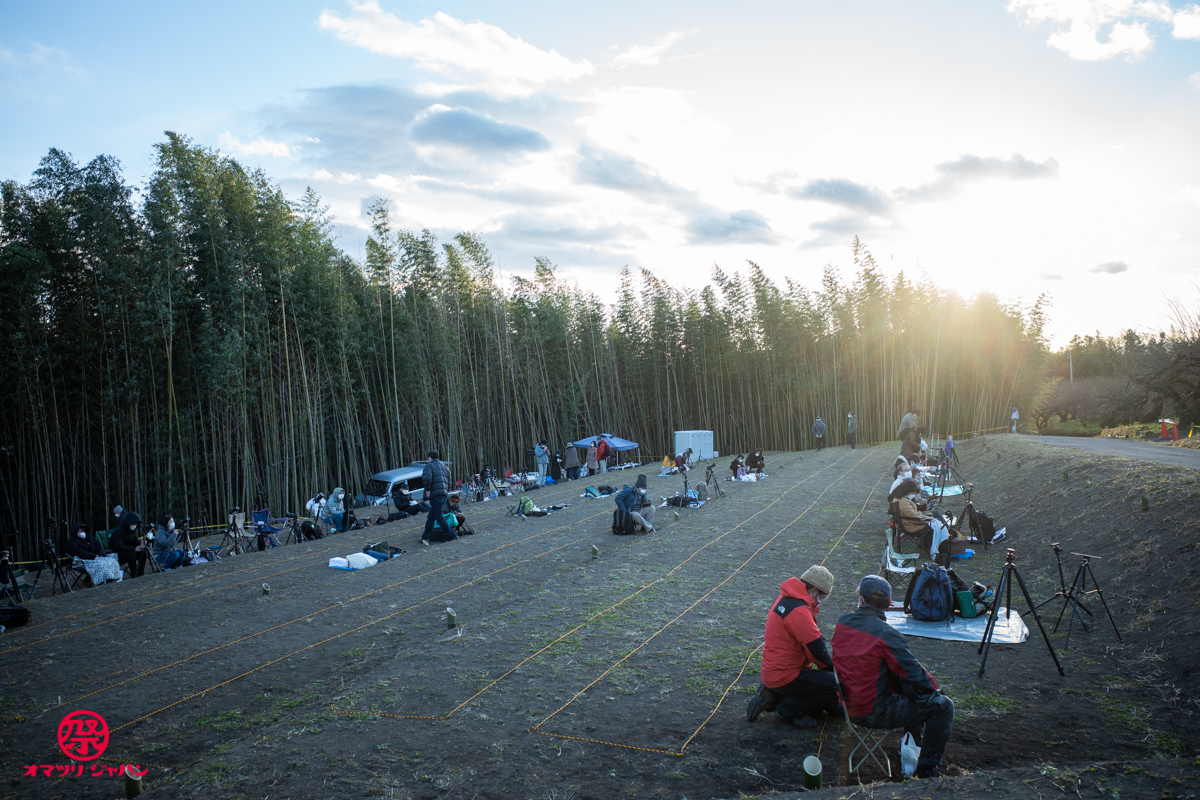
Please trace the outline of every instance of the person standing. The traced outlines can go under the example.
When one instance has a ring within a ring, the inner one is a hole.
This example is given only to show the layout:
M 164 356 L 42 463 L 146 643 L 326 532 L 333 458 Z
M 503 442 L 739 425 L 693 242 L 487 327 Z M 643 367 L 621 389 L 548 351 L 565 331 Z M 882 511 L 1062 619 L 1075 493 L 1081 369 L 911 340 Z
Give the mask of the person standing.
M 563 466 L 568 480 L 574 480 L 579 477 L 580 467 L 580 462 L 577 448 L 568 442 L 563 451 Z
M 1017 407 L 1013 407 L 1010 419 L 1011 419 L 1011 432 L 1015 434 L 1017 432 L 1017 428 L 1020 417 Z
M 847 431 L 848 442 L 852 450 L 856 449 L 856 441 L 858 425 L 856 413 L 850 412 L 848 414 Z
M 817 451 L 823 450 L 825 446 L 826 425 L 818 415 L 811 429 L 812 434 L 815 438 Z
M 595 475 L 598 471 L 597 448 L 598 439 L 590 444 L 587 450 L 586 457 L 586 463 L 589 477 Z
M 952 435 L 948 435 L 944 450 L 948 461 L 952 461 L 955 466 L 959 466 L 959 460 L 955 448 L 955 443 Z
M 900 426 L 897 433 L 897 437 L 902 441 L 906 438 L 907 432 L 917 428 L 919 424 L 920 412 L 914 408 L 909 411 L 902 419 Z
M 596 440 L 596 456 L 600 474 L 607 474 L 608 459 L 612 451 L 610 444 L 603 437 Z
M 449 526 L 445 519 L 446 506 L 452 483 L 451 473 L 447 465 L 440 461 L 439 451 L 433 450 L 428 453 L 428 460 L 422 474 L 423 486 L 430 509 L 422 537 L 422 545 L 429 545 L 435 524 L 443 531 L 438 541 L 448 541 L 458 539 L 457 535 Z
M 538 473 L 537 486 L 544 486 L 546 476 L 548 471 L 550 451 L 545 440 L 542 440 L 535 445 L 534 450 L 534 455 Z
M 747 721 L 753 722 L 762 711 L 772 711 L 782 720 L 802 729 L 815 728 L 817 723 L 812 717 L 822 712 L 837 714 L 839 709 L 832 660 L 815 618 L 820 603 L 832 593 L 833 575 L 824 566 L 813 565 L 798 578 L 788 578 L 781 586 L 781 591 L 767 615 L 762 655 L 761 684 L 757 694 L 747 705 Z
M 870 728 L 889 729 L 900 727 L 912 734 L 920 749 L 915 775 L 918 779 L 936 777 L 952 727 L 954 714 L 954 703 L 941 692 L 931 675 L 912 654 L 902 633 L 887 624 L 885 610 L 891 606 L 891 587 L 881 576 L 866 575 L 858 586 L 858 608 L 839 617 L 832 639 L 833 665 L 837 671 L 848 716 L 855 724 Z

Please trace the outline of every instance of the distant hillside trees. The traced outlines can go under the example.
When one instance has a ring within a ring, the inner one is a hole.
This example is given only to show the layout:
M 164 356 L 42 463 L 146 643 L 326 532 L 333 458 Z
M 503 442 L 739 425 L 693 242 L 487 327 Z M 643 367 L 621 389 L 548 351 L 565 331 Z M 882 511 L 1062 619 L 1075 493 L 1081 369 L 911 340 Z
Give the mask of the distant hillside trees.
M 647 269 L 620 271 L 614 303 L 559 278 L 553 263 L 538 258 L 531 274 L 501 280 L 484 241 L 468 232 L 440 242 L 430 232 L 400 229 L 385 202 L 376 202 L 363 263 L 344 255 L 330 235 L 330 220 L 313 192 L 291 201 L 264 175 L 175 134 L 166 134 L 147 185 L 135 191 L 108 156 L 81 165 L 52 149 L 28 183 L 0 187 L 0 289 L 10 301 L 0 345 L 0 474 L 8 522 L 29 549 L 51 516 L 106 526 L 106 510 L 118 503 L 151 516 L 167 511 L 220 523 L 227 508 L 267 502 L 274 511 L 297 510 L 317 489 L 360 488 L 372 472 L 409 462 L 436 446 L 461 476 L 482 466 L 521 468 L 531 443 L 545 436 L 554 450 L 585 435 L 609 431 L 641 442 L 643 457 L 656 460 L 670 449 L 674 429 L 712 429 L 720 451 L 810 448 L 809 427 L 817 414 L 829 423 L 831 444 L 842 444 L 847 411 L 859 413 L 859 442 L 890 440 L 905 409 L 920 406 L 931 430 L 962 432 L 1003 426 L 1010 406 L 1031 404 L 1045 370 L 1044 302 L 1025 310 L 1003 305 L 988 294 L 967 302 L 926 282 L 885 276 L 864 245 L 854 242 L 850 278 L 828 267 L 818 287 L 774 283 L 756 263 L 736 272 L 713 267 L 711 284 L 699 291 L 671 286 Z

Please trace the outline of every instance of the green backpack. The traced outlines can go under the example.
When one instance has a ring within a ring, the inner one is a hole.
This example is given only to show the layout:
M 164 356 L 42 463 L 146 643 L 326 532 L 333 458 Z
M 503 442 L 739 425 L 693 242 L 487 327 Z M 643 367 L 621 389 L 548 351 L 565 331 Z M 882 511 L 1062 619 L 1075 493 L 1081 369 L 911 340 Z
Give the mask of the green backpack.
M 519 514 L 526 515 L 531 514 L 535 509 L 533 502 L 528 496 L 523 496 L 518 503 L 517 511 Z

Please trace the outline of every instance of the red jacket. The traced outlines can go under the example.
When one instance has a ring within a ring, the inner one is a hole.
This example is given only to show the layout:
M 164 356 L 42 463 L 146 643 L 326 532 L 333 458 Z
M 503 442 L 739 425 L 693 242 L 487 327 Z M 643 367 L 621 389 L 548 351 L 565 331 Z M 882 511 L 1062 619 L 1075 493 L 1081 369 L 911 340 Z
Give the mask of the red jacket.
M 768 688 L 779 688 L 796 679 L 802 671 L 815 663 L 818 667 L 823 666 L 818 656 L 828 659 L 820 631 L 813 615 L 819 611 L 818 602 L 810 597 L 806 585 L 794 576 L 781 584 L 781 593 L 768 613 L 765 630 L 761 675 L 762 684 Z
M 896 629 L 888 625 L 883 611 L 863 605 L 853 612 L 845 613 L 838 619 L 832 639 L 833 660 L 850 718 L 857 719 L 869 715 L 879 699 L 895 694 L 923 696 L 933 693 L 938 687 L 931 675 L 912 654 L 903 635 Z M 904 683 L 909 684 L 909 691 L 905 691 Z

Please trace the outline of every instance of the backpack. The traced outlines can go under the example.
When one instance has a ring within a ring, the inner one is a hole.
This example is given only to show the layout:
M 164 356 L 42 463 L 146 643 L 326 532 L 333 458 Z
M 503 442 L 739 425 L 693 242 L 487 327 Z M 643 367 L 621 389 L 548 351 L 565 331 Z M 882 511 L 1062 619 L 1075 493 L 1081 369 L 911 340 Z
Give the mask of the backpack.
M 597 447 L 597 461 L 604 461 L 610 455 L 611 449 L 607 441 L 602 439 Z
M 26 608 L 22 606 L 13 606 L 11 607 L 0 608 L 0 625 L 7 627 L 15 627 L 22 626 L 28 623 L 31 618 L 31 612 Z
M 944 621 L 952 614 L 953 604 L 953 593 L 950 578 L 945 568 L 934 564 L 925 564 L 911 582 L 904 603 L 904 611 L 919 621 L 939 622 Z
M 523 515 L 530 515 L 534 510 L 534 505 L 531 499 L 526 496 L 523 496 L 518 503 L 517 509 L 517 513 Z
M 614 511 L 612 527 L 612 533 L 615 535 L 630 535 L 634 534 L 634 524 L 630 512 L 619 508 Z
M 585 490 L 585 494 L 589 497 L 594 498 L 598 498 L 602 495 L 597 488 L 593 486 L 588 486 Z
M 704 503 L 707 500 L 708 496 L 707 484 L 701 483 L 696 486 L 695 493 L 696 499 Z
M 687 505 L 689 501 L 689 499 L 685 497 L 676 495 L 672 497 L 666 498 L 666 505 L 673 507 L 683 507 Z
M 612 486 L 606 485 L 602 485 L 598 487 L 599 494 L 604 495 L 610 495 L 615 493 L 616 491 Z

